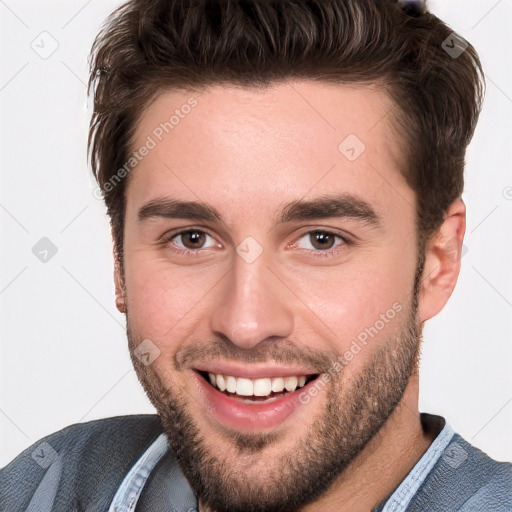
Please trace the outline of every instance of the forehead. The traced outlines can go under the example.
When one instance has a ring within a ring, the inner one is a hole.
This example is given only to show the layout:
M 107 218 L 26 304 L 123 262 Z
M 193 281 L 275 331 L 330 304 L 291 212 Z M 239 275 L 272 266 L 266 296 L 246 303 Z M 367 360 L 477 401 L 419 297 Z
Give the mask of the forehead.
M 400 190 L 415 201 L 399 170 L 401 163 L 400 142 L 392 124 L 393 102 L 383 91 L 377 87 L 338 85 L 307 81 L 295 81 L 260 90 L 231 86 L 215 86 L 199 92 L 171 91 L 160 94 L 144 111 L 137 125 L 131 147 L 136 152 L 145 146 L 150 147 L 131 172 L 127 194 L 128 200 L 140 204 L 158 197 L 170 196 L 181 200 L 198 200 L 231 208 L 238 202 L 261 212 L 268 206 L 290 199 L 333 193 L 333 188 L 344 193 L 360 195 L 385 207 L 392 207 Z

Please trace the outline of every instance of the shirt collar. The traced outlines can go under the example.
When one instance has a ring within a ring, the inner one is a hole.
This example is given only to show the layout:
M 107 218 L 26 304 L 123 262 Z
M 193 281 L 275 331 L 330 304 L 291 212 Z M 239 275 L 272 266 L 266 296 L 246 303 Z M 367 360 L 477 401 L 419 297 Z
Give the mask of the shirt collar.
M 168 449 L 166 434 L 162 433 L 150 446 L 142 456 L 129 471 L 115 495 L 108 512 L 133 512 L 143 489 L 151 472 L 160 459 L 164 456 Z
M 421 421 L 424 429 L 435 428 L 435 424 L 444 424 L 440 432 L 427 450 L 402 482 L 388 499 L 372 512 L 404 512 L 431 470 L 438 460 L 450 442 L 454 434 L 452 427 L 442 417 L 423 413 L 421 413 Z

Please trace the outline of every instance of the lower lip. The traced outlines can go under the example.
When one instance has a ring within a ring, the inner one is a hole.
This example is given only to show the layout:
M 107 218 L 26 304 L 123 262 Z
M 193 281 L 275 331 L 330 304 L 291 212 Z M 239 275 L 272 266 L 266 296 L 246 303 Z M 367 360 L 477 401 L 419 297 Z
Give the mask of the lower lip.
M 229 397 L 211 385 L 200 375 L 194 371 L 194 375 L 200 390 L 204 402 L 203 406 L 223 425 L 240 430 L 251 432 L 274 428 L 278 426 L 300 407 L 306 405 L 306 401 L 302 402 L 298 397 L 303 393 L 307 393 L 314 380 L 303 387 L 268 402 L 256 401 L 252 403 L 245 403 L 238 399 Z

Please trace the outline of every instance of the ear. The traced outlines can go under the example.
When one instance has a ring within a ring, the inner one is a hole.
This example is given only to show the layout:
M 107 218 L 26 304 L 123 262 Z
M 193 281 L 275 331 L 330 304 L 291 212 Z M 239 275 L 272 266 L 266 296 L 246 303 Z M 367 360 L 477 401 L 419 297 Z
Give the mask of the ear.
M 460 197 L 452 203 L 447 212 L 443 223 L 427 244 L 425 262 L 419 296 L 419 316 L 422 323 L 438 314 L 444 307 L 455 287 L 460 270 L 463 242 L 466 226 L 466 206 Z
M 113 229 L 112 230 L 113 255 L 114 261 L 114 273 L 115 295 L 115 300 L 116 308 L 122 313 L 126 313 L 125 291 L 123 274 L 121 270 L 121 264 L 120 260 L 119 255 L 116 249 L 115 239 Z

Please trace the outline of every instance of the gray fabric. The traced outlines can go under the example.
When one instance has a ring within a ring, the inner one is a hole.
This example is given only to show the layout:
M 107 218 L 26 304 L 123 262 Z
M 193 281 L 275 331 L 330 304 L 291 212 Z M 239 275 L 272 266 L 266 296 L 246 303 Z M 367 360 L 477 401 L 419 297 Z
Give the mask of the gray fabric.
M 168 451 L 155 467 L 146 485 L 136 506 L 136 512 L 167 512 L 170 510 L 180 510 L 188 511 L 195 508 L 197 511 L 197 500 L 195 495 L 177 464 L 175 459 L 172 455 L 171 451 Z
M 39 512 L 42 510 L 51 510 L 55 499 L 62 475 L 63 462 L 62 457 L 58 457 L 49 467 L 44 476 L 44 477 L 33 496 L 25 512 Z
M 162 431 L 159 418 L 155 415 L 136 415 L 111 418 L 70 426 L 35 443 L 0 471 L 0 512 L 24 512 L 30 506 L 34 509 L 35 504 L 29 505 L 35 496 L 43 499 L 37 512 L 104 512 L 108 510 L 113 497 L 127 472 Z M 42 443 L 47 443 L 58 456 L 47 469 L 38 463 L 32 454 L 39 453 Z M 62 476 L 56 481 L 51 477 L 45 480 L 45 475 L 54 471 L 53 466 L 62 464 Z M 55 499 L 50 508 L 41 508 L 48 505 L 48 497 L 55 493 Z
M 23 452 L 0 472 L 0 512 L 6 512 L 83 512 L 106 512 L 125 476 L 162 432 L 159 418 L 153 414 L 112 418 L 70 426 L 39 441 Z M 407 512 L 512 512 L 512 464 L 496 462 L 455 434 L 450 443 L 430 472 L 407 507 Z M 157 501 L 171 500 L 179 511 L 181 499 L 194 499 L 189 485 L 183 477 L 169 451 L 159 462 L 142 495 L 139 510 L 159 512 L 149 501 L 153 498 Z M 385 502 L 375 509 L 379 511 L 385 510 Z
M 496 462 L 481 451 L 468 443 L 456 433 L 451 442 L 426 479 L 407 509 L 408 512 L 447 512 L 451 511 L 468 512 L 512 512 L 512 464 Z

